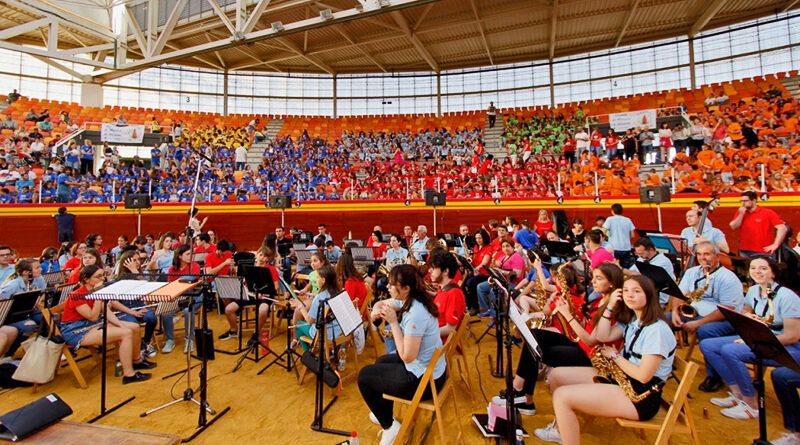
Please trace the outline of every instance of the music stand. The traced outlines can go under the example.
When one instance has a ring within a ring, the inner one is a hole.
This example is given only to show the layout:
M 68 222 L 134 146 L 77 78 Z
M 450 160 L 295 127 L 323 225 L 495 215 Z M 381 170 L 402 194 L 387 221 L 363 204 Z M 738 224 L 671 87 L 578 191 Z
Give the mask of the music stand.
M 685 296 L 673 279 L 669 275 L 666 270 L 659 266 L 639 261 L 635 261 L 635 265 L 641 274 L 651 279 L 659 292 L 681 299 L 686 300 Z
M 307 250 L 295 250 L 297 261 L 297 266 L 310 266 L 311 261 L 311 257 L 314 252 Z
M 0 325 L 6 324 L 10 324 L 25 320 L 35 311 L 36 304 L 43 291 L 41 290 L 34 290 L 32 291 L 22 292 L 12 295 L 10 299 L 11 301 L 4 319 L 0 319 Z
M 242 365 L 246 358 L 258 364 L 262 357 L 259 353 L 260 347 L 258 337 L 260 330 L 258 313 L 260 304 L 264 301 L 273 301 L 277 293 L 276 287 L 269 269 L 265 267 L 249 266 L 244 266 L 243 269 L 248 290 L 252 292 L 254 298 L 245 300 L 239 300 L 244 304 L 255 304 L 255 331 L 252 338 L 248 342 L 247 347 L 242 355 L 237 361 L 232 372 L 236 372 Z M 242 324 L 240 319 L 239 327 L 240 337 L 240 345 L 241 343 L 241 336 Z M 250 359 L 249 355 L 252 350 L 254 357 Z M 263 295 L 268 295 L 274 298 L 260 297 Z M 268 354 L 276 355 L 275 354 L 268 350 Z
M 300 377 L 295 362 L 296 358 L 302 357 L 291 347 L 291 338 L 290 327 L 293 312 L 288 310 L 283 312 L 287 321 L 286 346 L 285 350 L 276 357 L 256 374 L 259 375 L 275 364 L 283 368 L 288 372 L 294 370 L 298 380 Z M 301 301 L 285 280 L 281 277 L 279 277 L 279 281 L 295 300 Z M 284 356 L 286 360 L 286 364 L 283 364 Z M 269 353 L 275 355 L 270 349 Z
M 364 245 L 364 244 L 363 240 L 359 239 L 344 239 L 342 243 L 342 246 L 346 246 L 351 243 L 354 243 L 355 245 L 360 247 Z
M 375 262 L 374 251 L 372 247 L 351 247 L 351 252 L 354 262 L 360 264 L 372 264 Z
M 541 244 L 546 251 L 547 255 L 561 259 L 565 262 L 578 256 L 574 249 L 573 245 L 571 243 L 562 241 L 543 241 Z M 557 264 L 552 262 L 549 264 Z
M 476 341 L 477 344 L 490 332 L 492 328 L 495 328 L 496 348 L 496 358 L 494 366 L 491 370 L 491 376 L 498 378 L 503 378 L 503 330 L 501 325 L 505 317 L 502 311 L 502 302 L 499 295 L 495 302 L 491 302 L 495 307 L 495 316 L 493 322 L 489 324 L 484 332 L 480 335 Z M 506 291 L 512 286 L 510 284 L 502 274 L 499 269 L 492 267 L 484 266 L 490 277 L 494 281 L 489 283 L 492 287 Z
M 53 272 L 43 273 L 42 276 L 49 287 L 54 287 L 63 283 L 64 281 L 64 272 L 60 271 Z
M 767 437 L 764 377 L 764 361 L 774 361 L 795 371 L 800 373 L 800 367 L 766 324 L 719 305 L 718 308 L 723 315 L 731 324 L 744 342 L 749 346 L 755 357 L 756 373 L 753 383 L 758 395 L 759 421 L 759 437 L 753 441 L 753 445 L 770 445 Z
M 238 276 L 219 276 L 214 279 L 214 285 L 219 299 L 226 300 L 224 299 L 236 301 L 240 308 L 240 314 L 244 305 L 250 298 L 245 290 L 244 283 L 244 276 L 243 272 L 247 265 L 243 265 L 236 271 L 240 272 Z M 216 352 L 222 353 L 228 355 L 238 355 L 246 349 L 242 347 L 242 322 L 238 323 L 238 348 L 233 351 L 219 349 L 215 349 Z
M 635 229 L 635 231 L 640 238 L 643 237 L 648 237 L 653 234 L 662 234 L 661 230 L 655 229 Z

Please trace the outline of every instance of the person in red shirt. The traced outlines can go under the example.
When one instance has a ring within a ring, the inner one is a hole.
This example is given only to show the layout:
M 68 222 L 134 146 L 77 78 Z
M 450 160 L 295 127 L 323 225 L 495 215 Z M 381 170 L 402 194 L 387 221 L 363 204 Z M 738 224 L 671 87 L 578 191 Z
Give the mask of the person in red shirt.
M 211 242 L 210 236 L 206 233 L 199 233 L 195 238 L 195 242 L 193 250 L 194 253 L 202 253 L 209 254 L 215 252 L 215 246 Z
M 79 283 L 79 278 L 82 268 L 90 265 L 94 265 L 103 268 L 103 266 L 100 253 L 94 248 L 85 249 L 78 265 L 73 268 L 67 280 L 67 284 L 72 284 Z
M 342 284 L 356 308 L 359 309 L 367 297 L 367 288 L 361 275 L 356 268 L 352 256 L 347 253 L 343 253 L 337 262 L 335 268 L 337 277 Z
M 768 254 L 772 254 L 779 248 L 785 237 L 788 229 L 784 221 L 773 210 L 757 206 L 757 194 L 751 190 L 741 193 L 741 205 L 735 217 L 729 224 L 731 229 L 740 229 L 739 255 L 746 257 Z
M 474 236 L 476 244 L 473 248 L 471 259 L 471 264 L 475 270 L 474 274 L 466 279 L 463 285 L 466 292 L 465 296 L 468 301 L 469 312 L 472 316 L 477 315 L 479 308 L 477 293 L 477 286 L 488 279 L 488 273 L 484 267 L 489 265 L 492 259 L 493 248 L 490 242 L 489 235 L 486 230 L 481 228 L 475 232 Z
M 451 253 L 441 250 L 437 250 L 431 256 L 429 263 L 430 280 L 440 288 L 433 299 L 439 310 L 438 321 L 441 337 L 445 338 L 451 333 L 455 332 L 463 319 L 466 309 L 466 301 L 463 292 L 453 280 L 458 269 L 457 261 Z
M 69 250 L 71 256 L 65 263 L 62 269 L 66 271 L 72 270 L 77 268 L 79 269 L 81 264 L 81 260 L 87 248 L 86 244 L 83 242 L 77 242 L 72 245 Z
M 85 346 L 101 346 L 103 342 L 103 334 L 99 324 L 102 309 L 104 305 L 98 301 L 85 299 L 85 296 L 101 287 L 105 278 L 105 271 L 96 265 L 90 265 L 83 268 L 79 276 L 80 285 L 66 300 L 61 319 L 61 329 L 62 335 L 66 342 L 74 347 Z M 157 365 L 141 358 L 140 352 L 141 336 L 139 324 L 119 320 L 111 310 L 113 304 L 108 304 L 109 310 L 105 315 L 108 321 L 107 338 L 107 344 L 118 344 L 118 353 L 123 372 L 122 383 L 125 384 L 148 380 L 151 374 L 138 372 L 142 369 L 152 369 Z M 98 325 L 90 329 L 85 329 L 94 325 Z
M 201 273 L 200 265 L 192 260 L 192 253 L 189 245 L 182 243 L 175 251 L 173 258 L 173 264 L 167 269 L 167 279 L 171 282 L 177 280 L 183 276 L 199 276 Z M 185 338 L 184 352 L 193 348 L 193 341 L 191 338 L 191 333 L 194 326 L 194 316 L 195 312 L 200 306 L 202 302 L 202 297 L 194 297 L 193 303 L 184 310 L 185 325 L 184 330 Z M 170 329 L 169 327 L 164 329 Z

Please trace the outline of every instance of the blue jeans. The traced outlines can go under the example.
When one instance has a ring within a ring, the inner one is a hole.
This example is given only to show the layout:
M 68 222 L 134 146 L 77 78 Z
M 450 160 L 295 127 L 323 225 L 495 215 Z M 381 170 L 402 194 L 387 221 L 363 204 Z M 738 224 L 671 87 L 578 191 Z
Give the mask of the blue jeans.
M 174 321 L 173 317 L 174 315 L 174 311 L 173 313 L 163 314 L 161 316 L 161 323 L 165 336 L 168 341 L 170 340 L 174 342 Z
M 732 325 L 726 320 L 722 321 L 710 322 L 701 326 L 697 329 L 696 334 L 702 350 L 703 341 L 709 339 L 734 335 L 735 331 Z M 713 366 L 710 366 L 707 360 L 705 361 L 706 375 L 710 378 L 720 378 L 720 375 L 716 371 Z M 672 326 L 671 317 L 671 312 L 667 311 L 665 314 L 667 322 Z M 689 319 L 685 317 L 681 316 L 681 320 L 684 322 L 696 320 L 702 317 L 697 317 L 693 319 Z
M 705 339 L 700 343 L 700 347 L 703 352 L 707 365 L 714 369 L 727 385 L 737 385 L 743 396 L 748 397 L 756 396 L 756 392 L 752 382 L 752 378 L 746 364 L 755 362 L 755 356 L 747 344 L 734 343 L 740 336 L 727 336 L 723 337 Z M 786 345 L 787 350 L 795 360 L 800 359 L 800 344 Z M 768 366 L 780 366 L 777 362 L 769 360 L 763 363 Z
M 149 344 L 152 339 L 153 333 L 155 329 L 157 323 L 157 319 L 155 313 L 151 310 L 148 309 L 144 316 L 140 318 L 138 318 L 128 314 L 121 314 L 118 318 L 121 320 L 133 323 L 145 322 L 145 329 L 143 337 L 142 335 L 142 340 L 144 344 Z
M 785 367 L 780 367 L 772 370 L 771 377 L 773 386 L 781 406 L 785 428 L 791 432 L 796 432 L 800 431 L 800 398 L 798 395 L 798 389 L 800 386 L 800 373 Z
M 478 284 L 477 289 L 478 300 L 480 311 L 483 312 L 492 309 L 492 303 L 496 297 L 488 281 Z

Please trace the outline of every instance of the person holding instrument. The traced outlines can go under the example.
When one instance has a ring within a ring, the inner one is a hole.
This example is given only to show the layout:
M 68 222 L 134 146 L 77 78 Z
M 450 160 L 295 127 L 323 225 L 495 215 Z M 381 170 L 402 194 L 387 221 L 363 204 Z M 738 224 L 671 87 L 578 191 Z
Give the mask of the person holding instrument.
M 667 321 L 675 328 L 696 334 L 699 342 L 708 338 L 730 336 L 735 332 L 732 326 L 715 306 L 721 305 L 740 312 L 743 302 L 743 287 L 738 277 L 719 263 L 719 251 L 715 244 L 707 240 L 696 243 L 696 254 L 699 265 L 686 270 L 679 284 L 680 290 L 690 299 L 696 297 L 694 303 L 671 297 L 671 311 L 666 312 Z M 698 386 L 702 392 L 715 392 L 722 388 L 722 380 L 712 367 L 706 366 L 706 379 Z
M 525 262 L 521 255 L 515 251 L 513 242 L 507 239 L 503 239 L 500 244 L 501 250 L 495 254 L 492 264 L 492 266 L 500 270 L 500 272 L 510 283 L 515 284 L 519 283 L 524 277 Z M 478 315 L 480 317 L 494 317 L 494 314 L 490 307 L 490 299 L 491 286 L 487 280 L 477 286 L 478 301 L 481 311 Z
M 668 324 L 661 319 L 661 308 L 655 286 L 649 278 L 639 275 L 626 278 L 622 290 L 613 291 L 592 335 L 598 342 L 611 343 L 622 340 L 624 345 L 621 353 L 616 347 L 607 345 L 598 348 L 591 362 L 602 369 L 584 367 L 574 368 L 566 367 L 556 368 L 550 373 L 549 382 L 553 395 L 553 404 L 557 425 L 535 431 L 537 437 L 547 441 L 571 445 L 580 443 L 580 426 L 576 415 L 578 411 L 594 417 L 619 417 L 635 420 L 649 420 L 657 414 L 661 405 L 663 384 L 672 372 L 676 340 Z M 611 378 L 601 383 L 595 379 L 599 376 L 606 377 L 606 368 L 615 369 Z
M 485 229 L 481 228 L 476 231 L 474 235 L 475 243 L 471 257 L 471 264 L 475 270 L 475 274 L 466 279 L 463 286 L 468 309 L 471 316 L 477 315 L 479 311 L 479 304 L 477 290 L 478 285 L 488 280 L 488 273 L 483 267 L 489 265 L 492 259 L 493 248 L 489 234 Z
M 254 266 L 267 268 L 270 272 L 270 275 L 277 290 L 280 281 L 280 276 L 278 270 L 274 265 L 276 261 L 275 251 L 269 247 L 263 246 L 256 252 Z M 225 340 L 235 337 L 238 333 L 238 325 L 237 314 L 240 308 L 239 303 L 235 300 L 225 299 L 226 303 L 224 311 L 229 323 L 229 331 L 221 335 L 218 339 Z M 258 337 L 262 345 L 266 348 L 268 347 L 268 330 L 265 328 L 271 302 L 263 302 L 258 305 L 258 325 L 261 333 L 254 333 L 249 342 L 253 342 Z M 229 248 L 227 241 L 221 240 L 218 244 L 217 250 Z M 223 250 L 223 252 L 231 253 Z
M 65 303 L 61 319 L 61 327 L 62 335 L 67 343 L 74 347 L 89 346 L 101 346 L 103 342 L 103 335 L 100 323 L 102 317 L 101 312 L 105 305 L 98 301 L 85 299 L 85 296 L 101 288 L 105 277 L 104 270 L 94 264 L 82 268 L 79 279 L 80 286 L 70 295 Z M 126 384 L 148 380 L 151 375 L 138 370 L 155 368 L 156 364 L 141 358 L 140 353 L 140 330 L 138 324 L 119 320 L 111 310 L 112 305 L 108 305 L 108 310 L 106 314 L 108 326 L 107 333 L 107 344 L 117 343 L 119 358 L 123 371 L 122 383 Z
M 326 265 L 317 270 L 317 284 L 320 290 L 310 303 L 310 305 L 294 298 L 290 300 L 291 307 L 301 314 L 303 320 L 297 323 L 295 332 L 298 339 L 304 336 L 314 339 L 317 331 L 316 322 L 316 318 L 319 312 L 319 306 L 324 303 L 327 299 L 335 296 L 341 292 L 335 270 L 332 266 Z M 332 341 L 338 336 L 342 335 L 342 331 L 336 319 L 325 323 L 327 330 L 325 338 Z M 300 340 L 300 344 L 304 351 L 309 349 L 311 345 Z
M 370 411 L 369 419 L 382 427 L 380 445 L 392 445 L 402 425 L 393 417 L 393 402 L 382 398 L 384 394 L 410 399 L 417 389 L 421 378 L 428 366 L 435 350 L 442 347 L 438 318 L 439 312 L 431 297 L 426 293 L 423 283 L 423 278 L 414 266 L 408 265 L 398 265 L 389 272 L 389 291 L 392 298 L 375 303 L 370 317 L 373 322 L 381 318 L 390 325 L 397 349 L 396 353 L 385 355 L 378 358 L 375 364 L 365 366 L 360 371 L 358 377 L 359 390 Z M 441 390 L 446 380 L 446 359 L 442 355 L 436 363 L 432 377 L 437 388 Z M 430 388 L 426 388 L 426 393 L 422 399 L 431 397 Z
M 121 320 L 133 323 L 145 322 L 145 330 L 142 340 L 141 348 L 147 358 L 152 358 L 156 356 L 157 352 L 155 346 L 151 344 L 153 335 L 157 324 L 157 318 L 153 310 L 145 307 L 144 303 L 140 300 L 124 300 L 119 302 L 115 302 L 115 309 L 121 312 L 118 316 Z M 116 272 L 113 277 L 115 279 L 141 279 L 140 275 L 142 268 L 142 263 L 138 250 L 129 249 L 122 251 L 116 265 Z
M 755 284 L 749 288 L 745 298 L 743 313 L 768 325 L 795 360 L 800 360 L 800 301 L 800 297 L 791 290 L 779 284 L 776 280 L 779 271 L 778 264 L 769 257 L 752 257 L 749 263 L 749 275 Z M 704 339 L 700 344 L 707 367 L 713 368 L 729 388 L 728 397 L 710 399 L 711 403 L 722 408 L 721 412 L 724 416 L 741 420 L 758 419 L 757 396 L 747 364 L 755 362 L 755 357 L 748 345 L 744 344 L 738 335 Z M 778 366 L 776 362 L 766 361 L 767 366 Z
M 559 302 L 555 309 L 564 315 L 570 327 L 581 339 L 577 342 L 573 342 L 562 333 L 547 329 L 533 329 L 532 331 L 541 349 L 542 354 L 541 359 L 543 363 L 552 368 L 563 367 L 591 367 L 590 359 L 592 348 L 598 344 L 592 333 L 606 307 L 612 293 L 622 288 L 623 278 L 622 268 L 613 263 L 606 263 L 592 271 L 592 286 L 601 296 L 584 307 L 586 324 L 582 325 L 569 311 L 568 305 Z M 533 396 L 539 371 L 539 360 L 531 353 L 529 348 L 523 346 L 513 381 L 514 394 L 513 399 L 515 407 L 524 415 L 535 415 Z M 493 398 L 492 402 L 498 405 L 504 405 L 508 397 L 506 391 L 502 390 L 499 395 Z

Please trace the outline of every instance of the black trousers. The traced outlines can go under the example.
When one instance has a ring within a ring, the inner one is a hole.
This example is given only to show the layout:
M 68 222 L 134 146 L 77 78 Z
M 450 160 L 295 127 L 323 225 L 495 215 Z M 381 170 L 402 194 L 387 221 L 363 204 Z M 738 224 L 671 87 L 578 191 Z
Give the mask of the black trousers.
M 542 354 L 542 360 L 547 366 L 554 367 L 574 366 L 587 367 L 592 366 L 590 359 L 579 345 L 560 333 L 542 329 L 530 330 L 539 344 Z M 533 395 L 539 371 L 539 362 L 533 355 L 527 347 L 523 347 L 516 373 L 516 375 L 524 379 L 523 392 L 528 395 Z
M 411 399 L 418 388 L 421 379 L 417 377 L 412 373 L 406 370 L 404 363 L 396 353 L 379 357 L 375 364 L 365 366 L 358 374 L 358 385 L 362 396 L 371 411 L 379 421 L 383 429 L 387 429 L 393 424 L 393 402 L 383 398 L 384 393 L 390 395 L 407 399 Z M 446 373 L 434 380 L 437 390 L 442 388 L 446 380 Z M 422 399 L 430 399 L 432 395 L 428 385 Z
M 82 175 L 84 175 L 88 173 L 91 173 L 93 168 L 93 160 L 91 159 L 80 159 L 80 171 Z
M 472 309 L 479 309 L 479 306 L 477 292 L 477 287 L 479 284 L 488 280 L 488 275 L 475 275 L 468 278 L 464 283 L 463 288 L 465 293 L 466 307 Z

